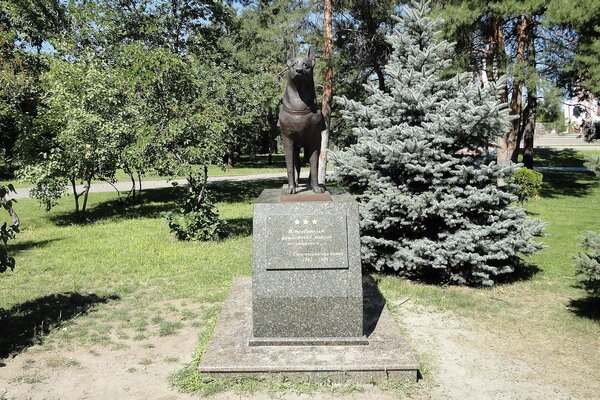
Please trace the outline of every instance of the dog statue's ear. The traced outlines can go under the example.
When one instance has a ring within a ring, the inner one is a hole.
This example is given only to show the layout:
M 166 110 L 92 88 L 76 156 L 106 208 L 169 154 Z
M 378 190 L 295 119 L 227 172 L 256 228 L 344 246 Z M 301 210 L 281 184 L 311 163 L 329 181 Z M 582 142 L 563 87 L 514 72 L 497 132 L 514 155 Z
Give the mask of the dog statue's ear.
M 316 56 L 316 52 L 314 46 L 310 46 L 308 53 L 308 58 L 312 63 L 314 67 Z
M 288 60 L 287 62 L 288 66 L 291 65 L 292 61 L 296 58 L 295 49 L 294 45 L 291 45 L 288 52 Z

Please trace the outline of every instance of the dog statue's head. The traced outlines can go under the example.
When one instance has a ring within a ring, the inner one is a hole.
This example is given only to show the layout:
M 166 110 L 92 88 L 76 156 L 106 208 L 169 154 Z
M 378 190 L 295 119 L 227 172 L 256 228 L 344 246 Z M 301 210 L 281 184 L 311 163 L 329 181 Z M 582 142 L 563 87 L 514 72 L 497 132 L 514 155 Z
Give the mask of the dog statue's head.
M 288 53 L 288 59 L 287 63 L 288 67 L 288 76 L 291 81 L 308 81 L 313 79 L 313 70 L 315 63 L 316 55 L 314 46 L 310 46 L 307 58 L 300 57 L 296 57 L 294 47 L 291 47 Z

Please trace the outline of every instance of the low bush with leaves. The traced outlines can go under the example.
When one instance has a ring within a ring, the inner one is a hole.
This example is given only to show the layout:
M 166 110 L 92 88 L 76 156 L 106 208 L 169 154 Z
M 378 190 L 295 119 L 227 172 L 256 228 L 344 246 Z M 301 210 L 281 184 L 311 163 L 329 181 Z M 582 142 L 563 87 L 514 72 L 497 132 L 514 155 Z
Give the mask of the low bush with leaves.
M 11 192 L 16 192 L 12 184 L 5 186 L 0 184 L 0 204 L 8 213 L 12 221 L 10 227 L 6 221 L 0 227 L 0 239 L 1 243 L 0 248 L 0 273 L 2 273 L 9 269 L 13 270 L 15 265 L 15 259 L 8 254 L 7 247 L 8 241 L 14 239 L 19 230 L 20 221 L 12 206 L 14 200 L 7 199 L 7 195 Z
M 521 205 L 526 201 L 533 199 L 537 199 L 539 196 L 539 190 L 541 189 L 543 180 L 543 175 L 539 172 L 526 168 L 520 168 L 512 177 L 510 181 L 514 187 L 518 200 Z
M 181 240 L 200 241 L 206 241 L 216 239 L 220 236 L 222 223 L 219 219 L 219 214 L 215 207 L 213 200 L 207 189 L 199 196 L 191 191 L 187 191 L 182 198 L 180 206 L 176 211 L 167 213 L 166 216 L 170 230 Z
M 588 159 L 588 161 L 583 165 L 586 167 L 596 174 L 596 176 L 600 177 L 600 157 L 598 156 L 593 156 Z
M 582 288 L 583 288 L 593 296 L 600 297 L 600 234 L 593 232 L 588 232 L 584 237 L 582 241 L 584 252 L 581 252 L 575 255 L 574 259 L 578 280 Z

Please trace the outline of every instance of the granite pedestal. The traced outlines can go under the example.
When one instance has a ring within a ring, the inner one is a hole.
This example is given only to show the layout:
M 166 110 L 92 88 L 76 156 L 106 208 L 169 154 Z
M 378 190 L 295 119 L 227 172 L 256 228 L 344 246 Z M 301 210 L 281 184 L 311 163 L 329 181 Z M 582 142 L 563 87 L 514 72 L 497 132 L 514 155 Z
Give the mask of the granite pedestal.
M 367 344 L 363 332 L 363 302 L 361 270 L 358 205 L 350 195 L 330 196 L 331 201 L 282 202 L 280 190 L 264 190 L 254 205 L 253 228 L 253 288 L 252 292 L 253 322 L 251 345 L 270 345 L 296 343 L 302 344 L 337 343 Z
M 200 372 L 218 378 L 246 376 L 262 377 L 281 374 L 291 377 L 322 377 L 368 383 L 387 379 L 400 380 L 417 380 L 418 364 L 385 306 L 373 280 L 361 274 L 358 211 L 356 202 L 348 194 L 331 194 L 306 201 L 290 202 L 282 199 L 281 190 L 264 190 L 254 206 L 253 237 L 253 278 L 236 278 L 199 368 Z

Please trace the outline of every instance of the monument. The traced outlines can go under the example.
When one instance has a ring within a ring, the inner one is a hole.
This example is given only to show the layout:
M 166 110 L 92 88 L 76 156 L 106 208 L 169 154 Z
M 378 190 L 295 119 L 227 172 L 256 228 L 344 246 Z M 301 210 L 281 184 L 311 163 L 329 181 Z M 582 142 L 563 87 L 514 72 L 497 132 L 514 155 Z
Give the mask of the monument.
M 357 203 L 348 195 L 333 196 L 329 201 L 314 201 L 282 202 L 280 189 L 264 190 L 254 205 L 253 234 L 253 325 L 251 345 L 270 344 L 366 343 L 363 331 L 363 303 L 358 212 Z
M 279 116 L 285 151 L 288 183 L 280 189 L 265 189 L 254 204 L 253 223 L 253 279 L 236 278 L 199 368 L 201 373 L 216 377 L 263 376 L 283 374 L 289 377 L 326 377 L 330 379 L 351 379 L 361 382 L 372 382 L 385 379 L 417 380 L 418 364 L 385 307 L 385 303 L 371 279 L 362 276 L 358 203 L 344 191 L 330 192 L 317 183 L 317 168 L 323 119 L 316 103 L 312 72 L 315 60 L 314 48 L 310 48 L 307 58 L 296 58 L 292 49 L 288 58 L 288 85 Z M 300 185 L 300 151 L 303 147 L 310 165 L 309 185 Z
M 318 185 L 318 164 L 321 142 L 321 133 L 325 128 L 325 121 L 317 104 L 313 74 L 316 56 L 314 47 L 310 46 L 307 58 L 297 58 L 293 46 L 288 52 L 288 82 L 280 110 L 278 123 L 280 127 L 285 155 L 288 183 L 286 190 L 287 194 L 295 194 L 300 174 L 300 149 L 304 147 L 304 154 L 310 165 L 310 184 L 313 192 L 319 194 L 324 193 L 324 189 Z

